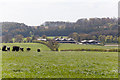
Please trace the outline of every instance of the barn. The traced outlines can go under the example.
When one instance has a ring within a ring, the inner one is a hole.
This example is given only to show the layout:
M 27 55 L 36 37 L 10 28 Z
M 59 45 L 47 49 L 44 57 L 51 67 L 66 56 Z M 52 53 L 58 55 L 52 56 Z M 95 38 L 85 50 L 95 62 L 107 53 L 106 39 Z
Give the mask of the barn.
M 40 39 L 42 38 L 36 40 L 44 41 L 47 41 L 47 39 Z
M 99 45 L 100 43 L 96 40 L 84 40 L 80 42 L 83 44 L 88 44 Z
M 63 43 L 72 43 L 76 44 L 78 42 L 73 39 L 71 38 L 66 39 L 68 38 L 60 38 L 62 39 L 58 38 L 54 40 L 58 41 L 56 42 Z

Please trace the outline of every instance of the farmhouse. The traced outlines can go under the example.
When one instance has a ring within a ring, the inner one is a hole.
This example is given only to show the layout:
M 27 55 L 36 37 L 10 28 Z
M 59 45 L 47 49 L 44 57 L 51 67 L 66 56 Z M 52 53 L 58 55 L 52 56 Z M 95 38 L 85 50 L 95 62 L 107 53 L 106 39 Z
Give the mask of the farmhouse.
M 66 39 L 68 38 L 60 38 L 62 39 L 58 38 L 54 40 L 58 41 L 56 42 L 63 43 L 72 43 L 76 44 L 78 42 L 73 39 L 71 38 Z
M 92 44 L 96 45 L 101 44 L 96 40 L 84 40 L 80 42 L 83 44 Z

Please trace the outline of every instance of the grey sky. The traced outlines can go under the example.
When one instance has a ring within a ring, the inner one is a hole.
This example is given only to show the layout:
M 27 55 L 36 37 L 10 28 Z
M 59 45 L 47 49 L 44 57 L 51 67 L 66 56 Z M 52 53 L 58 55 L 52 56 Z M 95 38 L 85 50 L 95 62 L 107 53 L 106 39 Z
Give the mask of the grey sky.
M 85 18 L 102 17 L 117 17 L 118 15 L 118 0 L 0 0 L 0 22 L 6 21 L 13 22 L 17 22 L 24 23 L 28 25 L 39 25 L 45 22 L 46 21 L 67 21 L 74 22 L 79 19 L 81 18 Z

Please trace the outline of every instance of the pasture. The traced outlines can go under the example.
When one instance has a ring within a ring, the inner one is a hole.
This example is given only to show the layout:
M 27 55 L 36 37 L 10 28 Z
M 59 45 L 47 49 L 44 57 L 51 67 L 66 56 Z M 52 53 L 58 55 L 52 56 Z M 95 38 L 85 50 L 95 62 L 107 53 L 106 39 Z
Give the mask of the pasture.
M 2 77 L 2 51 L 0 51 L 0 80 Z M 1 46 L 1 45 L 0 44 L 0 46 Z
M 89 45 L 77 44 L 79 45 L 73 44 L 60 44 L 60 50 L 71 49 L 118 49 L 118 46 L 108 46 L 94 45 Z
M 31 49 L 31 51 L 27 51 L 21 52 L 23 51 L 15 52 L 11 52 L 13 51 L 7 52 L 2 52 L 2 60 L 3 64 L 2 69 L 2 77 L 5 78 L 117 78 L 118 76 L 118 53 L 116 52 L 105 52 L 79 51 L 60 51 L 58 52 L 54 51 L 50 51 L 50 49 L 44 45 L 37 43 L 5 43 L 2 45 L 7 45 L 11 47 L 15 45 L 25 48 L 30 47 Z M 72 44 L 60 44 L 60 49 L 63 50 L 61 49 L 82 48 L 80 47 L 89 48 L 118 48 L 116 47 L 103 47 L 91 45 L 87 46 Z M 41 49 L 41 52 L 39 52 L 35 51 L 39 48 Z

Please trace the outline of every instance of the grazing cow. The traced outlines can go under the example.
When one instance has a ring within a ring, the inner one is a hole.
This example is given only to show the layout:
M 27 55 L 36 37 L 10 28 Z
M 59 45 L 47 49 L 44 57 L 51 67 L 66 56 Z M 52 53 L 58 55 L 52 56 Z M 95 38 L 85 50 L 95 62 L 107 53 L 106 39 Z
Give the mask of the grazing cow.
M 27 48 L 27 51 L 30 51 L 31 49 L 32 48 Z
M 13 51 L 19 51 L 20 47 L 18 46 L 13 46 L 12 52 Z
M 7 47 L 7 51 L 10 51 L 10 47 Z
M 6 46 L 3 46 L 2 49 L 2 51 L 7 51 L 6 48 Z
M 40 49 L 37 49 L 37 52 L 40 52 Z
M 24 51 L 24 48 L 20 48 L 21 51 Z

